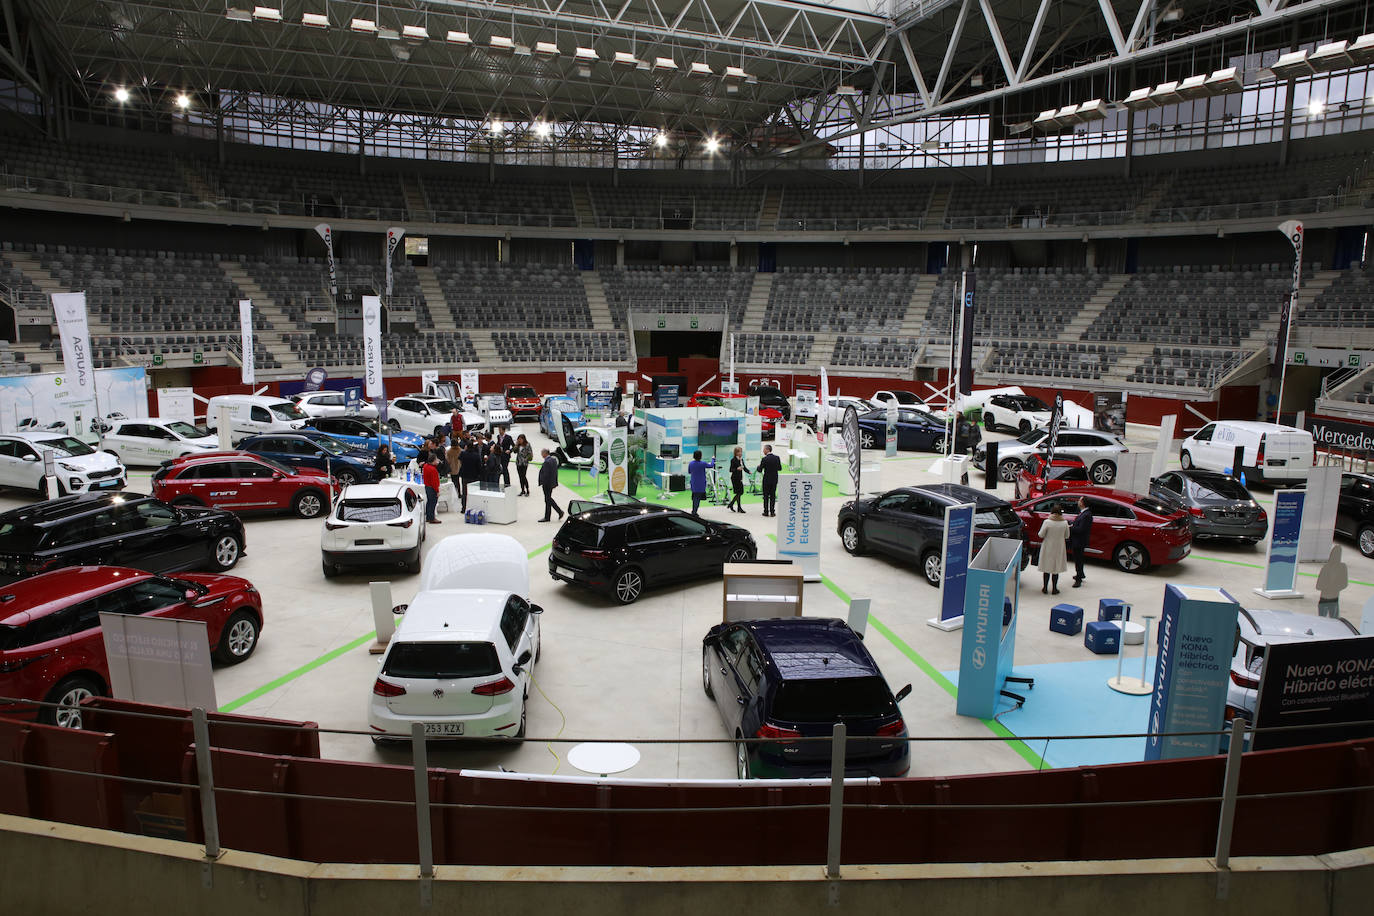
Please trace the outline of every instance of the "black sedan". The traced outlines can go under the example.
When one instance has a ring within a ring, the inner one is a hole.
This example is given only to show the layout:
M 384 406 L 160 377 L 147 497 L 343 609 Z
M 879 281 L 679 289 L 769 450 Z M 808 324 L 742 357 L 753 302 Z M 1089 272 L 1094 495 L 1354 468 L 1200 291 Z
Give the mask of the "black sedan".
M 159 573 L 193 570 L 224 572 L 234 567 L 245 551 L 244 524 L 233 514 L 224 510 L 202 507 L 172 506 L 145 495 L 127 493 L 78 495 L 37 503 L 0 514 L 0 581 L 8 582 L 39 573 L 72 566 L 105 565 L 128 567 Z
M 929 585 L 938 586 L 941 580 L 943 540 L 946 508 L 971 502 L 975 507 L 972 553 L 976 554 L 983 541 L 990 536 L 1023 540 L 1023 525 L 1010 503 L 982 490 L 948 483 L 925 486 L 896 488 L 875 498 L 849 501 L 841 507 L 838 518 L 838 532 L 847 551 L 856 555 L 871 550 L 916 563 Z M 1023 550 L 1022 569 L 1028 564 L 1029 556 Z
M 708 698 L 715 701 L 727 730 L 735 741 L 737 777 L 822 777 L 830 775 L 830 741 L 835 723 L 846 723 L 845 776 L 901 777 L 909 771 L 910 757 L 906 726 L 897 704 L 912 691 L 909 684 L 894 696 L 862 640 L 845 622 L 836 619 L 786 618 L 742 621 L 714 626 L 703 640 L 703 687 Z
M 754 560 L 758 552 L 752 534 L 738 526 L 706 520 L 677 509 L 637 502 L 624 502 L 613 505 L 597 506 L 570 513 L 553 540 L 549 560 L 549 573 L 554 579 L 601 591 L 625 605 L 637 600 L 645 588 L 676 580 L 721 575 L 723 563 Z
M 1166 472 L 1151 481 L 1150 494 L 1168 505 L 1188 511 L 1196 538 L 1231 539 L 1254 545 L 1268 533 L 1268 515 L 1243 485 L 1233 475 L 1195 469 Z
M 902 450 L 919 450 L 939 453 L 945 451 L 949 430 L 949 421 L 940 419 L 923 410 L 904 407 L 898 410 L 897 429 L 897 449 Z M 881 448 L 886 446 L 887 409 L 877 409 L 859 415 L 859 435 L 862 448 Z M 981 441 L 981 433 L 975 425 L 960 416 L 955 444 L 955 452 L 964 453 Z
M 1337 534 L 1354 539 L 1361 553 L 1367 557 L 1374 557 L 1374 475 L 1353 473 L 1342 474 L 1335 529 Z

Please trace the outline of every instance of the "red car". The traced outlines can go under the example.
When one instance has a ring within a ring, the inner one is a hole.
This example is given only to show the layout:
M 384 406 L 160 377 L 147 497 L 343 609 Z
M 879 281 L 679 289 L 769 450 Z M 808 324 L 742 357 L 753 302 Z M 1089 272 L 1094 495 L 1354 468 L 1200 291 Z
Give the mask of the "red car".
M 1087 486 L 1091 483 L 1084 462 L 1079 458 L 1071 456 L 1059 457 L 1049 461 L 1042 455 L 1031 455 L 1018 473 L 1015 482 L 1015 499 L 1028 499 L 1059 491 L 1066 488 Z
M 503 387 L 507 407 L 513 418 L 525 415 L 538 416 L 541 410 L 542 404 L 540 397 L 533 387 L 523 384 L 508 384 Z
M 311 468 L 289 468 L 261 455 L 238 451 L 222 451 L 188 455 L 164 463 L 153 476 L 153 492 L 159 499 L 174 505 L 203 505 L 232 510 L 236 512 L 290 510 L 303 518 L 316 518 L 327 512 L 333 498 L 338 496 L 342 488 L 336 479 Z
M 691 407 L 716 407 L 723 406 L 728 399 L 745 399 L 747 395 L 718 392 L 696 392 L 688 402 L 686 406 Z M 760 406 L 759 415 L 761 419 L 761 437 L 766 440 L 773 439 L 775 435 L 775 422 L 784 418 L 782 412 L 774 408 Z
M 57 704 L 49 707 L 0 700 L 0 715 L 77 728 L 81 725 L 80 701 L 92 696 L 109 694 L 110 676 L 98 614 L 105 612 L 204 621 L 216 661 L 228 665 L 246 660 L 255 650 L 263 624 L 261 595 L 248 581 L 234 576 L 192 573 L 164 576 L 122 567 L 80 566 L 38 575 L 6 586 L 0 596 L 0 697 Z
M 1093 486 L 1029 499 L 1015 505 L 1015 510 L 1024 523 L 1027 539 L 1033 549 L 1038 549 L 1041 526 L 1057 505 L 1069 521 L 1078 513 L 1078 498 L 1085 497 L 1094 516 L 1086 557 L 1112 561 L 1124 572 L 1143 573 L 1152 566 L 1178 562 L 1189 554 L 1193 537 L 1193 528 L 1186 511 L 1173 508 L 1151 496 L 1142 496 L 1128 491 Z

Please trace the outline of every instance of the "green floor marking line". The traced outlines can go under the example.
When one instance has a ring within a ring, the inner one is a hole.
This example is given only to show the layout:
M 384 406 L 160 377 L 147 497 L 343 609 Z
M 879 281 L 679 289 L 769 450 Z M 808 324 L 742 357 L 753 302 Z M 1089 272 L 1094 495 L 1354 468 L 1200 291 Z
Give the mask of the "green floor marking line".
M 1256 569 L 1264 569 L 1265 565 L 1194 554 L 1194 558 L 1211 562 Z M 1349 580 L 1349 584 L 1359 585 L 1369 587 L 1374 587 L 1374 583 L 1361 580 Z M 1310 572 L 1299 571 L 1297 575 L 1310 578 L 1317 578 L 1319 574 Z
M 377 638 L 375 630 L 344 645 L 330 651 L 226 704 L 219 707 L 219 712 L 231 712 L 295 680 L 337 658 Z M 527 557 L 532 558 L 552 548 L 550 543 L 527 552 Z

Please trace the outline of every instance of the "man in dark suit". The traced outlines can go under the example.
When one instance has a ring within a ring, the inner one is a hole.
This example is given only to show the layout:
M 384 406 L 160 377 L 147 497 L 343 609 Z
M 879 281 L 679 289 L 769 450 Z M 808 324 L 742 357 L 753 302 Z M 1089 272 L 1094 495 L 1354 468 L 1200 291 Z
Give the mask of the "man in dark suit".
M 554 490 L 558 484 L 558 472 L 559 462 L 557 458 L 551 454 L 548 449 L 541 449 L 541 456 L 543 460 L 538 474 L 537 483 L 544 492 L 545 502 L 545 516 L 539 521 L 544 522 L 551 521 L 550 511 L 556 512 L 560 520 L 565 516 L 563 510 L 558 506 L 553 497 Z
M 511 484 L 509 466 L 511 457 L 514 453 L 515 443 L 507 428 L 503 427 L 499 429 L 496 442 L 500 447 L 502 453 L 501 474 L 504 488 L 509 488 Z
M 1078 513 L 1071 523 L 1068 543 L 1075 567 L 1075 573 L 1073 583 L 1074 588 L 1080 587 L 1084 579 L 1084 560 L 1090 537 L 1093 515 L 1086 498 L 1080 497 L 1078 501 Z
M 763 515 L 769 517 L 776 516 L 776 493 L 778 481 L 778 477 L 782 467 L 780 459 L 772 453 L 772 445 L 764 444 L 763 449 L 764 453 L 757 470 L 763 473 L 761 488 L 763 500 Z

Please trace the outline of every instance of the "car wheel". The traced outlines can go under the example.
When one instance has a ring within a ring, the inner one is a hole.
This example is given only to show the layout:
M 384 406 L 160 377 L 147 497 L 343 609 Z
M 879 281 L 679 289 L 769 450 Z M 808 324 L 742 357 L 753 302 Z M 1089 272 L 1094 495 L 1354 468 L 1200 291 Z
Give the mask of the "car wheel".
M 731 550 L 727 558 L 726 562 L 732 563 L 751 562 L 754 558 L 748 548 L 743 546 L 737 546 Z
M 1090 470 L 1090 475 L 1095 484 L 1104 486 L 1112 483 L 1116 477 L 1116 469 L 1114 464 L 1109 461 L 1103 460 L 1095 463 Z
M 617 601 L 622 604 L 630 604 L 637 600 L 642 592 L 644 584 L 642 574 L 638 569 L 631 567 L 619 571 L 614 583 L 614 591 Z
M 942 557 L 936 549 L 929 549 L 921 555 L 920 565 L 922 574 L 929 584 L 936 587 L 940 585 L 942 573 Z
M 931 451 L 938 453 L 944 453 L 946 446 L 946 437 L 942 435 L 935 437 L 931 444 Z
M 301 518 L 309 519 L 317 517 L 324 511 L 325 503 L 323 496 L 318 490 L 308 489 L 297 494 L 293 501 L 293 511 Z
M 1357 538 L 1357 544 L 1361 554 L 1367 557 L 1374 557 L 1374 526 L 1365 526 L 1358 531 Z
M 1009 458 L 1000 462 L 998 466 L 998 475 L 1000 480 L 1004 482 L 1014 482 L 1021 467 L 1021 462 L 1013 458 Z
M 1018 426 L 1018 433 L 1023 436 L 1031 431 L 1032 427 L 1030 422 L 1027 420 L 1021 420 Z
M 233 568 L 238 562 L 241 555 L 241 546 L 236 538 L 231 535 L 224 535 L 215 540 L 211 553 L 211 562 L 217 572 L 225 572 Z
M 1190 453 L 1185 450 L 1181 452 L 1181 465 L 1184 470 L 1192 469 L 1194 465 Z
M 342 486 L 351 486 L 357 482 L 356 474 L 350 471 L 344 471 L 334 475 Z
M 992 431 L 997 427 L 993 415 L 989 412 L 985 412 L 983 416 L 983 421 L 985 429 Z
M 751 779 L 748 746 L 742 739 L 742 735 L 737 733 L 736 738 L 736 760 L 737 778 L 741 780 Z
M 861 555 L 863 551 L 862 538 L 856 522 L 848 520 L 842 527 L 840 533 L 841 539 L 846 551 L 853 555 Z
M 259 624 L 253 613 L 246 610 L 240 610 L 231 616 L 222 631 L 220 641 L 215 653 L 217 658 L 222 664 L 229 665 L 240 663 L 252 655 L 258 642 L 259 632 Z
M 394 433 L 402 432 L 401 426 L 398 421 L 394 419 L 391 419 L 387 422 L 389 426 Z
M 407 563 L 405 568 L 408 574 L 415 574 L 420 572 L 421 568 L 421 557 L 417 554 L 415 558 Z
M 322 559 L 322 573 L 325 578 L 332 578 L 338 574 L 340 570 L 338 565 Z
M 60 681 L 46 697 L 45 702 L 55 705 L 46 706 L 40 711 L 39 718 L 42 723 L 65 728 L 80 729 L 82 725 L 81 702 L 88 698 L 104 695 L 98 682 L 86 675 L 74 675 Z
M 860 444 L 862 449 L 872 449 L 877 447 L 876 438 L 872 432 L 866 429 L 861 428 L 860 435 Z
M 1148 553 L 1144 547 L 1137 543 L 1128 541 L 1119 544 L 1113 553 L 1113 559 L 1120 570 L 1130 573 L 1143 573 L 1151 566 Z
M 705 695 L 710 699 L 714 699 L 714 695 L 710 678 L 710 666 L 711 662 L 709 649 L 703 646 L 702 661 L 702 684 Z

